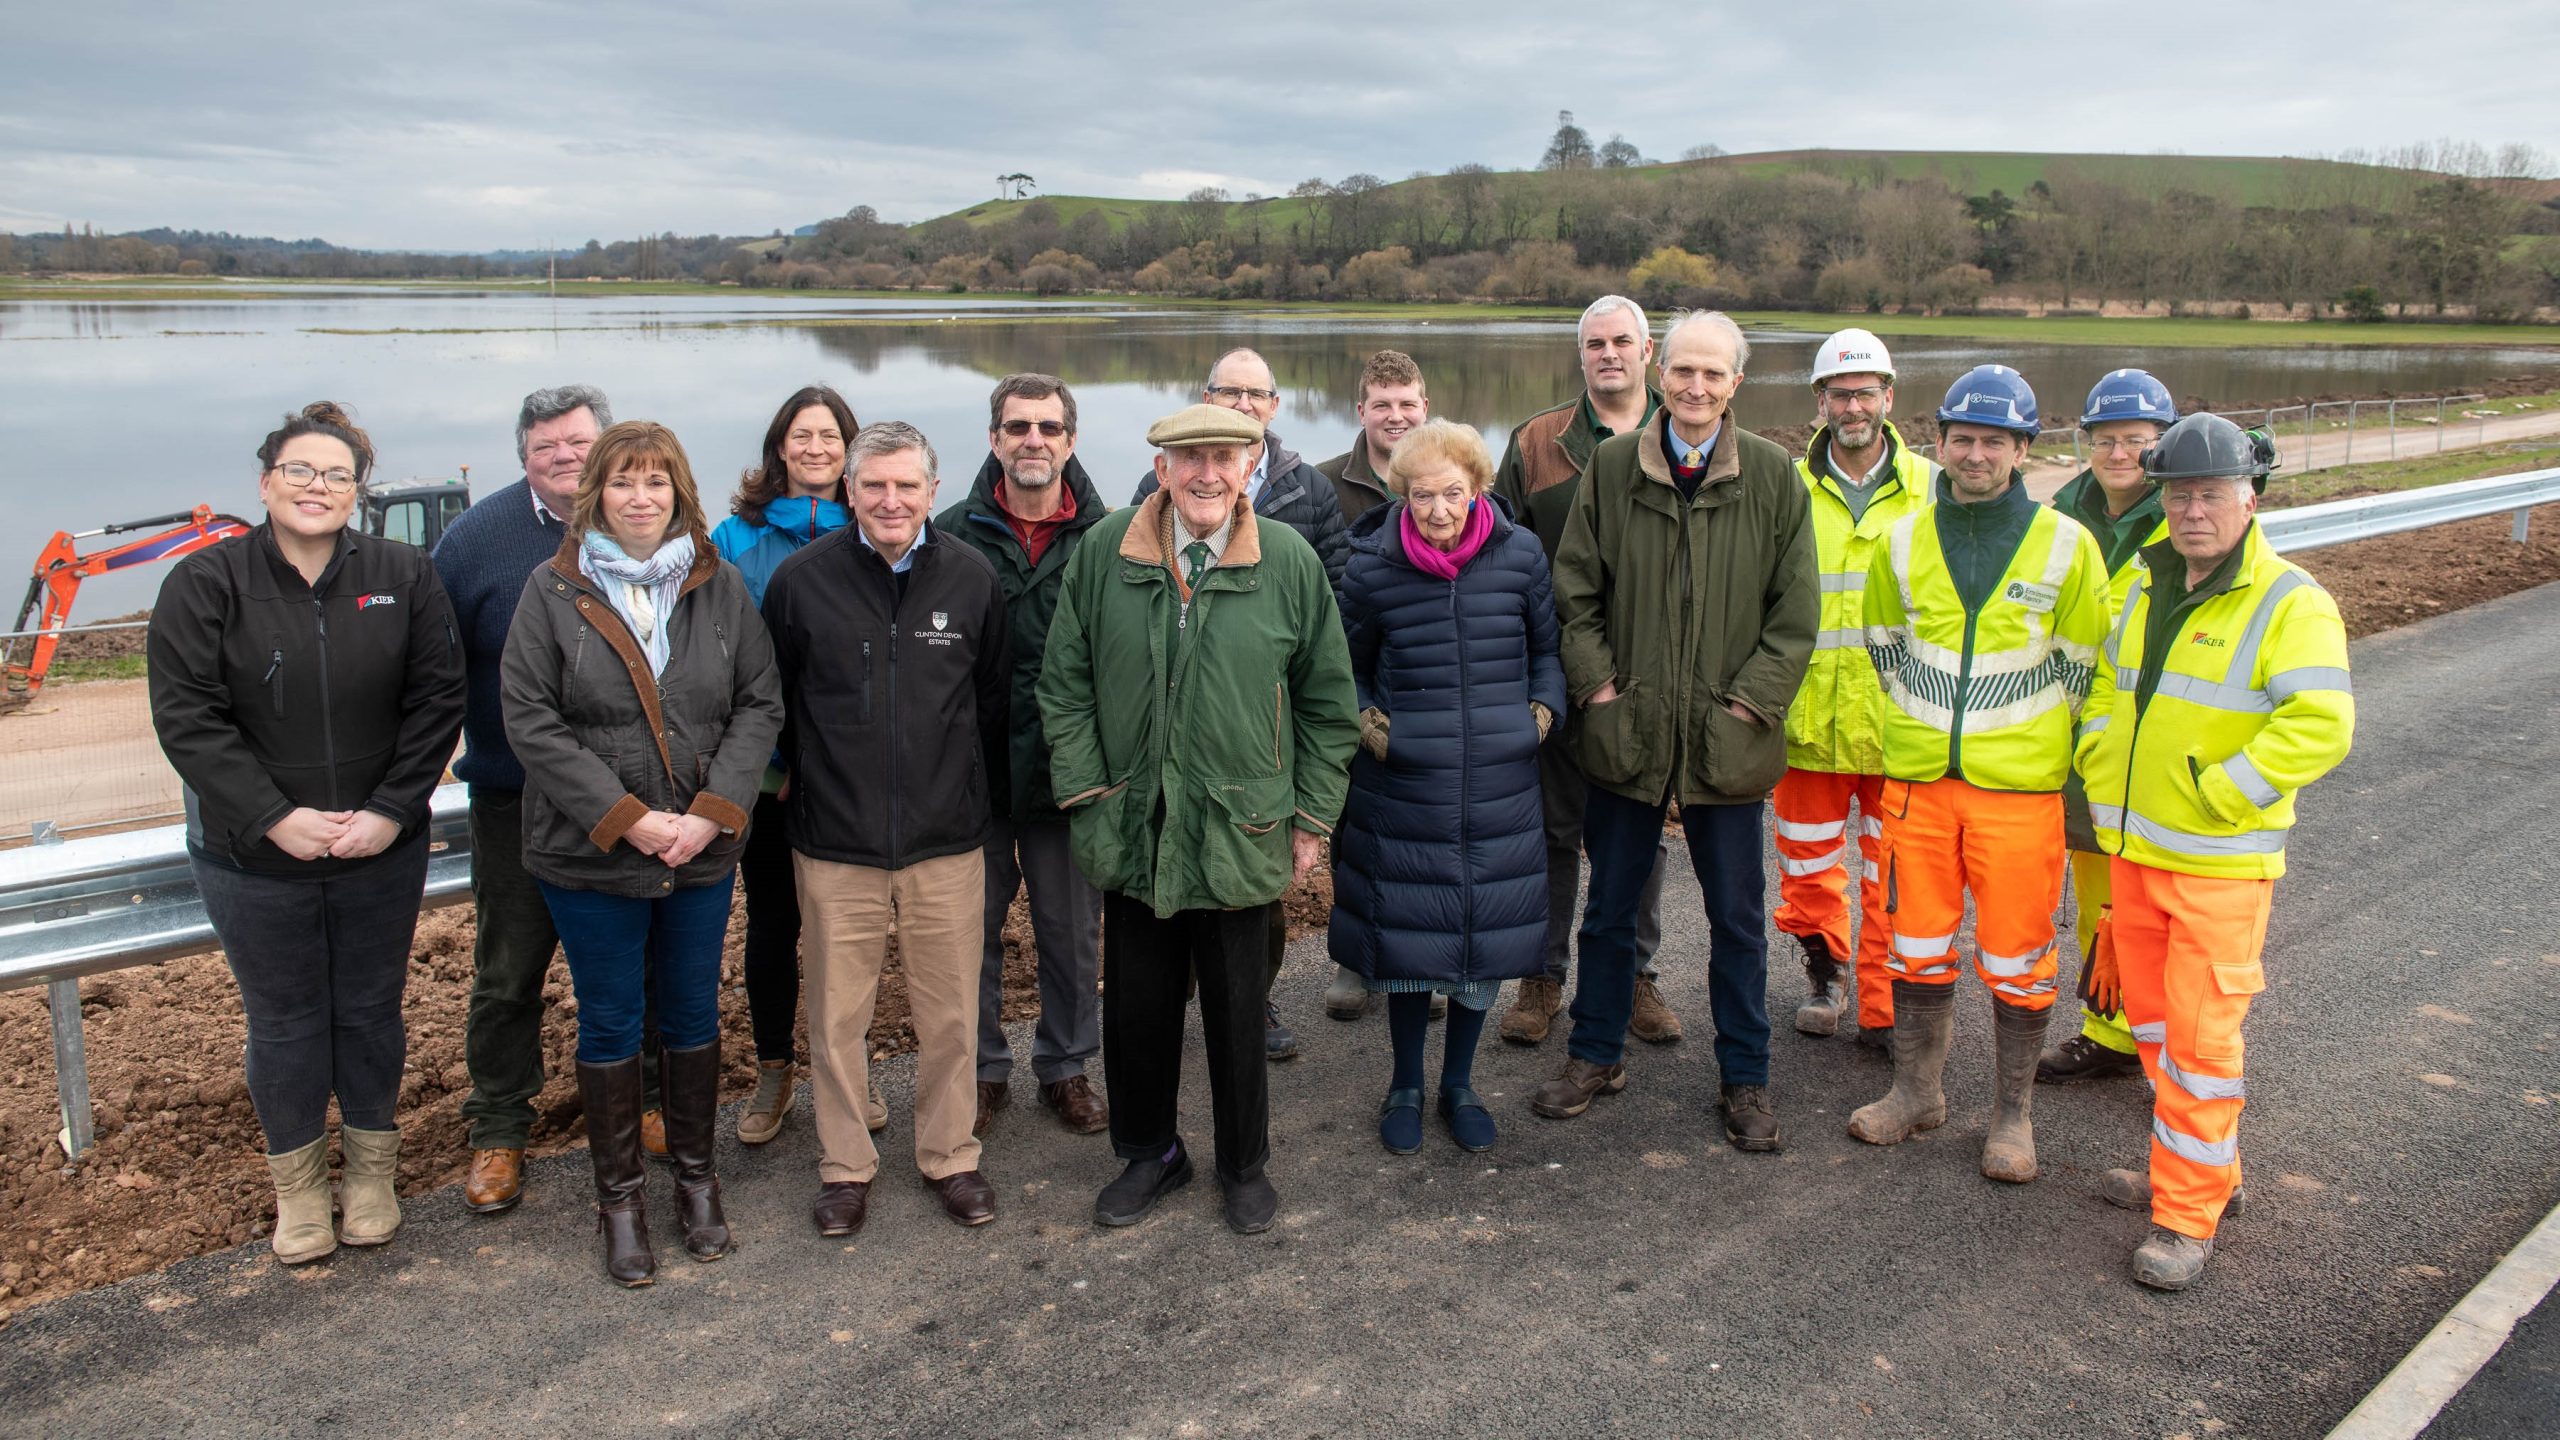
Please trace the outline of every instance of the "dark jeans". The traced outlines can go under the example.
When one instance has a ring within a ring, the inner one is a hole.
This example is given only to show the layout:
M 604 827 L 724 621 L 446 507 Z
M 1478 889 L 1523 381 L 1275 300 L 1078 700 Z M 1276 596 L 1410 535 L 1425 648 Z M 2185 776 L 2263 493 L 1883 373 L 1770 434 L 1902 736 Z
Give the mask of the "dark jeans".
M 1101 896 L 1074 864 L 1068 820 L 1059 814 L 1018 825 L 1000 817 L 992 822 L 985 853 L 985 916 L 977 1038 L 977 1079 L 983 1082 L 1007 1082 L 1014 1062 L 1002 1021 L 1003 925 L 1015 893 L 1027 886 L 1036 950 L 1040 1011 L 1034 1032 L 1032 1074 L 1044 1087 L 1082 1074 L 1101 1043 L 1099 985 Z
M 246 1081 L 271 1154 L 289 1153 L 322 1138 L 333 1093 L 344 1125 L 367 1130 L 393 1130 L 406 1041 L 401 1006 L 429 855 L 423 830 L 366 866 L 326 879 L 296 879 L 246 873 L 198 858 L 191 866 L 204 906 L 239 986 L 247 1022 Z
M 1767 1084 L 1769 1028 L 1766 1001 L 1766 940 L 1762 821 L 1764 801 L 1745 805 L 1690 805 L 1681 807 L 1681 817 L 1710 926 L 1709 989 L 1722 1085 Z M 1580 934 L 1580 972 L 1571 1012 L 1574 1022 L 1569 1048 L 1571 1055 L 1602 1066 L 1620 1062 L 1633 1008 L 1637 917 L 1645 871 L 1660 845 L 1667 804 L 1631 801 L 1594 786 L 1588 793 L 1584 841 L 1591 855 L 1592 883 Z
M 1113 1146 L 1122 1159 L 1160 1157 L 1175 1141 L 1189 978 L 1196 975 L 1212 1096 L 1217 1173 L 1230 1182 L 1249 1180 L 1262 1174 L 1269 1153 L 1267 1080 L 1263 1004 L 1268 991 L 1267 950 L 1279 903 L 1245 909 L 1186 911 L 1160 920 L 1146 903 L 1115 893 L 1104 898 L 1103 953 L 1108 982 L 1103 991 L 1103 1044 Z
M 523 1148 L 534 1120 L 533 1100 L 546 1083 L 541 1040 L 544 984 L 559 943 L 555 923 L 537 885 L 522 865 L 521 792 L 475 788 L 471 796 L 472 887 L 475 917 L 475 972 L 466 1021 L 466 1062 L 473 1089 L 461 1106 L 472 1148 Z M 644 1088 L 652 1108 L 656 1103 L 656 1045 L 642 1046 Z
M 656 898 L 630 897 L 559 887 L 536 881 L 558 924 L 579 1007 L 577 1057 L 582 1064 L 609 1064 L 636 1056 L 643 1048 L 645 1006 L 654 999 L 658 1040 L 670 1049 L 689 1050 L 719 1039 L 718 991 L 722 953 L 735 887 L 734 869 L 711 884 L 676 889 Z
M 801 920 L 784 802 L 771 795 L 759 795 L 737 873 L 745 893 L 744 982 L 758 1061 L 789 1061 L 796 1055 L 795 1033 L 799 1001 Z
M 1539 750 L 1543 828 L 1547 852 L 1549 912 L 1545 943 L 1546 977 L 1562 986 L 1571 962 L 1577 902 L 1582 890 L 1587 782 L 1570 755 L 1560 727 Z M 1649 979 L 1657 976 L 1656 959 L 1661 943 L 1662 888 L 1670 851 L 1666 834 L 1659 846 L 1642 892 L 1635 936 L 1638 972 Z

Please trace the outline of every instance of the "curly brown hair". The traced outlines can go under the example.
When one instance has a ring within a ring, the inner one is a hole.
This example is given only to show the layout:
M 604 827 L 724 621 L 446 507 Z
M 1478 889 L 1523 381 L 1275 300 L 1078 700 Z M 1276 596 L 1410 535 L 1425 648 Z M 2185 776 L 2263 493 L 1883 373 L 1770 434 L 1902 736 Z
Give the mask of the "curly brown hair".
M 320 400 L 307 405 L 297 414 L 285 416 L 282 426 L 268 434 L 257 453 L 262 473 L 273 468 L 284 446 L 294 438 L 315 434 L 335 439 L 347 445 L 354 458 L 354 469 L 360 485 L 373 467 L 374 450 L 368 435 L 356 425 L 350 413 L 335 401 Z
M 742 472 L 739 489 L 732 502 L 731 512 L 753 525 L 763 525 L 765 507 L 788 493 L 788 470 L 781 451 L 796 416 L 815 405 L 828 409 L 836 421 L 848 451 L 860 427 L 852 408 L 836 390 L 824 385 L 808 385 L 795 392 L 783 404 L 770 422 L 763 443 L 760 465 Z M 850 504 L 841 475 L 833 498 L 840 504 Z

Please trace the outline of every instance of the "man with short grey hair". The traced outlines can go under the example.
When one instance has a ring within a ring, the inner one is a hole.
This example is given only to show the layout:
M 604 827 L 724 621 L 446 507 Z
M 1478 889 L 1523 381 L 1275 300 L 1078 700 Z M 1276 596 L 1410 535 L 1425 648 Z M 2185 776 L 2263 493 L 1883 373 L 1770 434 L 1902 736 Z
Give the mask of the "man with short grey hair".
M 525 478 L 474 504 L 443 533 L 432 560 L 451 601 L 466 665 L 465 751 L 452 769 L 470 790 L 475 974 L 466 1023 L 466 1061 L 473 1089 L 462 1105 L 473 1153 L 465 1187 L 466 1206 L 483 1215 L 510 1210 L 521 1197 L 524 1153 L 534 1118 L 532 1101 L 546 1080 L 541 1051 L 542 987 L 558 942 L 552 916 L 520 859 L 523 770 L 507 739 L 501 712 L 499 666 L 519 597 L 532 570 L 558 553 L 587 452 L 612 419 L 606 396 L 593 386 L 569 385 L 532 391 L 521 403 L 515 433 Z M 642 1048 L 654 1097 L 654 1045 Z

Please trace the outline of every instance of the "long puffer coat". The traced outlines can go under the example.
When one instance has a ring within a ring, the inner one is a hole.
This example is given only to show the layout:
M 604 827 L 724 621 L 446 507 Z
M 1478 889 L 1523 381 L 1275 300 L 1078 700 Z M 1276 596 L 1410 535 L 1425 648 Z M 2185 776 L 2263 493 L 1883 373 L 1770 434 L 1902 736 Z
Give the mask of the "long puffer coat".
M 1343 606 L 1360 706 L 1382 710 L 1390 720 L 1386 760 L 1360 752 L 1351 771 L 1349 797 L 1335 839 L 1335 904 L 1329 934 L 1332 957 L 1367 978 L 1464 984 L 1541 974 L 1548 910 L 1534 699 L 1561 717 L 1565 691 L 1547 561 L 1536 535 L 1497 514 L 1493 533 L 1453 581 L 1426 574 L 1408 558 L 1402 539 L 1403 502 L 1370 510 L 1356 525 L 1343 587 Z

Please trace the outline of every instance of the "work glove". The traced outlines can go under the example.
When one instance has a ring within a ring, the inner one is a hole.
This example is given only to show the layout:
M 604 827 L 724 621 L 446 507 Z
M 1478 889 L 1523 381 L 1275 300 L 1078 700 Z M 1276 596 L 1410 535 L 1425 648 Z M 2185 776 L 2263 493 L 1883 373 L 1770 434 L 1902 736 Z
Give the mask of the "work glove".
M 1387 758 L 1390 719 L 1384 712 L 1372 707 L 1360 711 L 1361 746 L 1374 758 L 1382 762 Z
M 1539 739 L 1542 743 L 1551 732 L 1554 720 L 1554 713 L 1545 704 L 1533 700 L 1529 702 L 1533 715 Z
M 2120 972 L 2112 936 L 2112 906 L 2101 906 L 2095 925 L 2090 951 L 2084 960 L 2078 993 L 2092 1012 L 2104 1016 L 2120 1015 L 2122 1008 L 2122 990 Z

